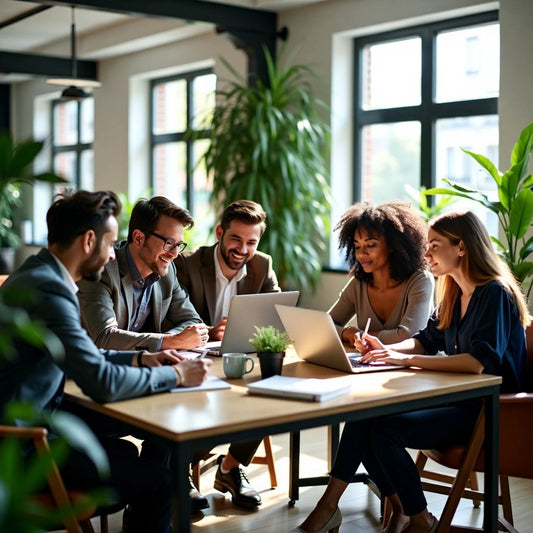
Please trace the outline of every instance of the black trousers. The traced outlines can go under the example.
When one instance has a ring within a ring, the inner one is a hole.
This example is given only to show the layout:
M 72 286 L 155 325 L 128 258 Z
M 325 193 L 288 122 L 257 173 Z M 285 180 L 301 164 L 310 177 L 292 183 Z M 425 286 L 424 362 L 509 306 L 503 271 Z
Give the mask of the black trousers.
M 119 502 L 129 507 L 131 519 L 127 533 L 169 533 L 171 529 L 172 508 L 171 503 L 171 475 L 169 469 L 160 463 L 139 456 L 137 448 L 133 443 L 119 438 L 98 437 L 108 456 L 110 465 L 110 477 L 100 477 L 92 461 L 84 454 L 73 450 L 60 468 L 62 477 L 67 488 L 86 491 L 97 488 L 109 488 L 114 496 L 113 503 Z

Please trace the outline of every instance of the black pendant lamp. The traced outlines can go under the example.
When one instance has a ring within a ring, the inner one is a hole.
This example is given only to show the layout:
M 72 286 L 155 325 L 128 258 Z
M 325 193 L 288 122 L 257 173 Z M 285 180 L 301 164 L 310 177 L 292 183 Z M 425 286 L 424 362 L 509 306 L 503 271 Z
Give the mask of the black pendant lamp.
M 83 89 L 90 87 L 100 87 L 101 83 L 99 81 L 80 78 L 77 75 L 76 41 L 75 19 L 74 14 L 75 7 L 71 5 L 71 70 L 72 76 L 69 78 L 51 78 L 47 80 L 47 83 L 56 85 L 67 86 L 62 92 L 61 97 L 62 99 L 75 100 L 80 100 L 89 96 L 89 94 Z

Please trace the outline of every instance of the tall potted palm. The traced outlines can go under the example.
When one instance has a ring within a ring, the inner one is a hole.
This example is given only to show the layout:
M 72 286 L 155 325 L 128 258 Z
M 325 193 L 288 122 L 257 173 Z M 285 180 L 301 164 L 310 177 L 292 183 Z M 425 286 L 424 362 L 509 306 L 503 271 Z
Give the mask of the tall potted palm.
M 216 107 L 210 122 L 210 144 L 204 156 L 206 168 L 213 181 L 212 205 L 219 214 L 229 202 L 245 198 L 261 203 L 268 216 L 268 227 L 259 248 L 273 257 L 273 263 L 282 287 L 304 289 L 314 287 L 320 275 L 329 221 L 330 193 L 326 163 L 329 147 L 329 130 L 318 114 L 324 104 L 313 95 L 312 85 L 313 73 L 306 65 L 291 65 L 291 58 L 284 62 L 282 52 L 276 62 L 265 49 L 268 72 L 268 84 L 256 79 L 250 84 L 225 62 L 235 79 L 216 92 Z
M 16 209 L 22 203 L 22 184 L 33 185 L 37 180 L 52 183 L 63 183 L 67 181 L 51 172 L 34 174 L 32 170 L 33 162 L 43 147 L 43 142 L 28 140 L 15 144 L 7 133 L 2 133 L 0 137 L 0 265 L 1 273 L 7 273 L 12 267 L 1 266 L 3 262 L 9 264 L 14 256 L 14 249 L 20 245 L 20 239 L 14 223 L 14 217 Z

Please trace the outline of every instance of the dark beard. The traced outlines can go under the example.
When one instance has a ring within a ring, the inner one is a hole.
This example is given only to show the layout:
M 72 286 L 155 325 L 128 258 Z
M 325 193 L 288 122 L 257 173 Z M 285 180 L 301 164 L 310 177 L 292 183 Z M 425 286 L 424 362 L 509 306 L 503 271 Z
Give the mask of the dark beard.
M 89 281 L 100 281 L 101 277 L 101 273 L 98 271 L 94 272 L 89 272 L 83 275 L 83 279 Z

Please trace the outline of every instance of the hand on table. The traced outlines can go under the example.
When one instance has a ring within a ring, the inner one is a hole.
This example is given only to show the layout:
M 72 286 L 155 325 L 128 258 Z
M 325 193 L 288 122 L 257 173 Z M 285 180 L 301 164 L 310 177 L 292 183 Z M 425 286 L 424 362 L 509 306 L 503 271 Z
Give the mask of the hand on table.
M 176 349 L 187 350 L 193 348 L 204 346 L 207 342 L 209 337 L 209 332 L 207 327 L 205 324 L 201 323 L 187 326 L 180 333 L 164 335 L 162 346 L 163 349 Z

